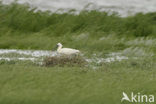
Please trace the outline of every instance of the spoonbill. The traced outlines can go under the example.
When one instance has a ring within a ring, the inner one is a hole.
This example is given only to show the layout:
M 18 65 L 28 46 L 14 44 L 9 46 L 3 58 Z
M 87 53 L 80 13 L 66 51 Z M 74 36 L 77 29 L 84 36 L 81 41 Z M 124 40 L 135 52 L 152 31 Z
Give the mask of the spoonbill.
M 57 51 L 59 54 L 68 55 L 77 55 L 81 52 L 79 50 L 68 48 L 61 48 L 64 46 L 60 43 L 58 43 L 57 46 Z

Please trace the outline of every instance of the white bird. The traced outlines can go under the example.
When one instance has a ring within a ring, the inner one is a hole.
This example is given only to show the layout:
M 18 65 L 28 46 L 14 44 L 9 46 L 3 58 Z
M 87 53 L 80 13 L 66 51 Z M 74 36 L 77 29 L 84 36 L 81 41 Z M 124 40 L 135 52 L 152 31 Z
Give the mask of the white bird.
M 68 55 L 77 55 L 81 52 L 79 50 L 68 48 L 61 48 L 64 46 L 60 43 L 58 43 L 57 46 L 57 51 L 59 54 Z

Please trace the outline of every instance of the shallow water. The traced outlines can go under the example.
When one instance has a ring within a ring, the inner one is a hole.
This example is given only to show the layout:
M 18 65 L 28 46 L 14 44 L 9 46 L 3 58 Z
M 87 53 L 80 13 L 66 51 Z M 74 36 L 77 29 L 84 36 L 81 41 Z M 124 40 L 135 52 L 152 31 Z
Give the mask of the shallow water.
M 55 52 L 50 51 L 36 50 L 37 51 L 31 50 L 23 50 L 9 49 L 11 50 L 5 49 L 0 49 L 0 54 L 5 54 L 14 53 L 28 55 L 32 55 L 30 56 L 35 57 L 48 56 L 56 56 L 57 53 Z
M 48 56 L 53 57 L 51 56 L 56 56 L 58 55 L 57 52 L 38 50 L 24 50 L 8 49 L 0 49 L 0 60 L 10 61 L 14 60 L 27 61 L 37 61 L 41 62 L 43 58 L 44 57 Z M 91 63 L 93 62 L 98 64 L 100 63 L 107 62 L 111 63 L 109 62 L 119 61 L 126 60 L 129 58 L 125 56 L 121 56 L 120 53 L 111 53 L 107 55 L 109 57 L 105 58 L 99 58 L 95 57 L 88 59 L 86 57 L 86 61 Z
M 91 4 L 91 5 L 86 8 L 89 9 L 100 9 L 102 11 L 115 11 L 119 13 L 120 15 L 125 16 L 134 14 L 138 12 L 145 12 L 143 13 L 151 12 L 155 12 L 156 10 L 156 0 L 45 0 L 20 0 L 17 2 L 22 3 L 29 3 L 32 7 L 36 7 L 41 10 L 46 10 L 55 11 L 62 8 L 64 12 L 70 9 L 75 9 L 79 11 L 83 9 L 86 5 Z M 4 4 L 5 3 L 9 3 L 15 0 L 2 0 Z
M 129 58 L 125 56 L 121 56 L 116 54 L 117 55 L 110 56 L 106 58 L 98 58 L 94 57 L 96 58 L 86 59 L 87 62 L 92 63 L 92 62 L 95 63 L 99 64 L 102 63 L 110 63 L 116 61 L 128 60 Z

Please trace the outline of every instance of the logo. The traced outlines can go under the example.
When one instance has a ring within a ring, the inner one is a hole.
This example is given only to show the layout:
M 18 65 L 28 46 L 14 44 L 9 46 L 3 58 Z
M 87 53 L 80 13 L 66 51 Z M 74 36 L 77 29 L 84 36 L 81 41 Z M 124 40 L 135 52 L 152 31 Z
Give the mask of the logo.
M 149 103 L 153 103 L 154 101 L 154 95 L 147 95 L 143 94 L 143 95 L 140 93 L 135 94 L 132 92 L 129 97 L 124 91 L 123 93 L 123 98 L 122 96 L 121 102 L 126 101 L 136 103 L 146 103 L 144 102 Z

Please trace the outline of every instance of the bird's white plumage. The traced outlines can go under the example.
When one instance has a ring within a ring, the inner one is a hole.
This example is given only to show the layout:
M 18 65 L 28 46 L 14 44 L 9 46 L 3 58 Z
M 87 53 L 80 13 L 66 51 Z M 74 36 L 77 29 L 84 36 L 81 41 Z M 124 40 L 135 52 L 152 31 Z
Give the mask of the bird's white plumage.
M 61 48 L 64 46 L 60 43 L 58 43 L 57 46 L 58 46 L 57 51 L 59 54 L 70 55 L 79 54 L 81 52 L 79 50 L 68 48 Z

